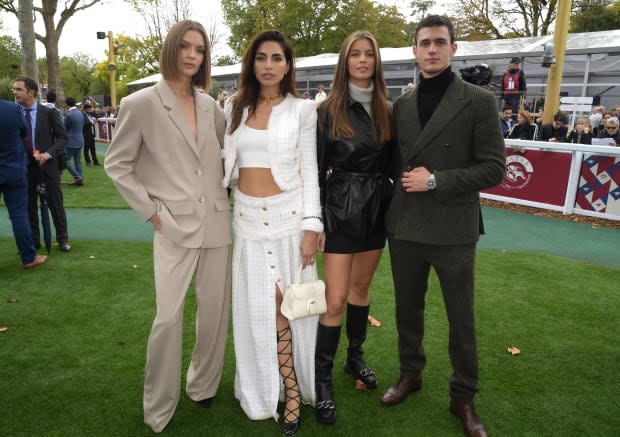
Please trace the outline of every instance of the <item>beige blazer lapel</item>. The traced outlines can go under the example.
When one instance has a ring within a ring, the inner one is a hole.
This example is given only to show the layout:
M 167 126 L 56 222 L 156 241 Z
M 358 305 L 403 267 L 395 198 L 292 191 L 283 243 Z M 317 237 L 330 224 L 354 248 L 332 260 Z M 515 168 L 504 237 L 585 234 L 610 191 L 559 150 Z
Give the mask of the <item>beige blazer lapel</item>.
M 197 133 L 197 146 L 200 153 L 205 154 L 209 136 L 209 126 L 213 126 L 213 120 L 210 124 L 209 120 L 213 115 L 209 106 L 207 98 L 197 92 L 196 95 L 196 111 Z
M 198 157 L 200 157 L 200 152 L 195 138 L 194 138 L 192 130 L 174 93 L 164 79 L 161 79 L 155 86 L 158 93 L 159 93 L 163 106 L 168 110 L 168 114 L 171 120 L 175 125 L 185 140 L 187 144 Z M 197 116 L 197 130 L 201 127 Z
M 421 131 L 419 136 L 412 149 L 412 154 L 407 162 L 416 162 L 415 157 L 425 149 L 432 144 L 434 139 L 441 133 L 447 129 L 451 128 L 450 124 L 460 111 L 466 110 L 467 105 L 469 101 L 464 95 L 464 86 L 461 78 L 455 77 L 449 86 L 441 101 L 430 119 Z M 420 123 L 417 111 L 417 105 L 418 95 L 416 90 L 415 100 L 416 108 L 416 123 Z

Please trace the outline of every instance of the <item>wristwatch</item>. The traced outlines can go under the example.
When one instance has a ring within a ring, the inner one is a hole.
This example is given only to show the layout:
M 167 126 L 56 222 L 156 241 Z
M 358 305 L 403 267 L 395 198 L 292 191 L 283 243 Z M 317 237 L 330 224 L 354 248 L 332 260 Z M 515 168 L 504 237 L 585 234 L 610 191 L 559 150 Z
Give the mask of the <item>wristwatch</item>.
M 427 181 L 427 188 L 429 191 L 432 190 L 436 189 L 437 184 L 436 183 L 435 175 L 431 173 Z

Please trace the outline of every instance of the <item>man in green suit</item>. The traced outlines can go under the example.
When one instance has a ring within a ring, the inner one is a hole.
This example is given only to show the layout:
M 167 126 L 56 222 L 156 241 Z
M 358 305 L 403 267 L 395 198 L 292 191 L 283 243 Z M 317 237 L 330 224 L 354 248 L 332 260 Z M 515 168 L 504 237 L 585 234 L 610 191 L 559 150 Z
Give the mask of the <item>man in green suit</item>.
M 492 94 L 474 85 L 466 83 L 451 71 L 451 59 L 457 50 L 452 23 L 445 17 L 434 15 L 421 20 L 416 30 L 413 51 L 421 71 L 419 84 L 413 92 L 405 94 L 395 102 L 393 112 L 398 146 L 395 158 L 394 195 L 386 217 L 396 299 L 396 315 L 399 340 L 400 378 L 382 397 L 381 404 L 389 406 L 403 402 L 411 392 L 419 390 L 422 384 L 421 374 L 426 362 L 423 345 L 425 296 L 430 268 L 434 268 L 439 279 L 449 322 L 449 353 L 453 371 L 450 381 L 450 410 L 462 421 L 466 436 L 487 436 L 486 431 L 474 409 L 473 398 L 478 389 L 478 367 L 474 313 L 474 272 L 476 244 L 483 229 L 479 198 L 479 190 L 499 184 L 503 178 L 505 162 L 504 141 L 497 117 L 496 102 Z

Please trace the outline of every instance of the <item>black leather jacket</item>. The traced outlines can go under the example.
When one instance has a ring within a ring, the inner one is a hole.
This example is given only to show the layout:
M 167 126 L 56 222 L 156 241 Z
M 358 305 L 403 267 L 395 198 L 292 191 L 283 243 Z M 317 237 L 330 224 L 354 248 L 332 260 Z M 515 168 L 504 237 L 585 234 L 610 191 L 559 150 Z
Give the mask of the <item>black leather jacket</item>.
M 323 191 L 328 170 L 361 173 L 372 175 L 379 173 L 389 176 L 390 164 L 393 154 L 393 142 L 382 143 L 376 140 L 373 135 L 372 123 L 369 115 L 359 102 L 350 99 L 348 112 L 351 126 L 356 134 L 350 138 L 338 137 L 334 138 L 332 134 L 332 118 L 326 111 L 324 106 L 319 107 L 319 120 L 323 120 L 324 130 L 317 128 L 317 150 L 319 177 L 319 185 Z
M 340 233 L 351 238 L 364 240 L 379 229 L 383 229 L 384 215 L 392 195 L 392 184 L 389 178 L 389 172 L 393 155 L 393 141 L 383 143 L 374 139 L 371 118 L 360 103 L 350 99 L 348 113 L 354 136 L 350 138 L 332 136 L 332 120 L 323 107 L 319 107 L 319 117 L 324 129 L 318 128 L 317 139 L 319 170 L 319 185 L 321 189 L 321 203 L 326 232 Z

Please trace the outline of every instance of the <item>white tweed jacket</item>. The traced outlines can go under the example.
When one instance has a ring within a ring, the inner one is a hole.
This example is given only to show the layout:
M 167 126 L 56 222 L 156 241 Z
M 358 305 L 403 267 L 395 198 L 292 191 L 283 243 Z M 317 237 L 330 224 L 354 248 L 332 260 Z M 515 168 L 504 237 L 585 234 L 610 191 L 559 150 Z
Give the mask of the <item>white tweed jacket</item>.
M 316 125 L 317 121 L 316 104 L 312 101 L 303 100 L 288 94 L 282 102 L 272 108 L 267 128 L 269 161 L 272 174 L 276 183 L 281 190 L 288 191 L 301 187 L 303 200 L 302 230 L 309 230 L 317 232 L 323 232 L 318 181 L 316 138 Z M 224 160 L 224 170 L 223 187 L 236 186 L 239 173 L 237 158 L 237 142 L 240 128 L 231 134 L 228 130 L 232 120 L 232 98 L 227 101 L 225 109 L 227 129 L 225 135 L 222 153 Z M 248 114 L 248 108 L 244 108 L 241 124 L 245 124 Z

